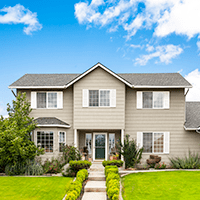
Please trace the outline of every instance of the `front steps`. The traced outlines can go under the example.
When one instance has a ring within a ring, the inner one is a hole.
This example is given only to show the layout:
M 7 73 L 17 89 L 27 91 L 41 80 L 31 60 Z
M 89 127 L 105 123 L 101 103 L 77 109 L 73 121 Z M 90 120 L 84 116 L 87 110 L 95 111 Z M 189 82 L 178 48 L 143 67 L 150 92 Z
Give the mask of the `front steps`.
M 84 192 L 85 190 L 82 200 L 105 200 L 107 199 L 106 194 L 106 184 L 104 172 L 104 168 L 102 164 L 102 162 L 93 162 L 92 166 L 91 166 L 87 184 L 85 185 Z

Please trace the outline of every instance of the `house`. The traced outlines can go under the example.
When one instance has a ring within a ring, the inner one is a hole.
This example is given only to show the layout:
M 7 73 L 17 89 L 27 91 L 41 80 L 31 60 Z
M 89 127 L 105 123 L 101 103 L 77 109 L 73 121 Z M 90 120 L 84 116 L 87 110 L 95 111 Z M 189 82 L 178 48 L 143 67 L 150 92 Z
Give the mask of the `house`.
M 38 124 L 38 128 L 33 131 L 32 138 L 36 145 L 44 148 L 46 153 L 41 157 L 45 159 L 58 156 L 62 150 L 62 146 L 66 144 L 72 144 L 80 149 L 87 145 L 89 151 L 89 155 L 93 160 L 104 159 L 109 159 L 109 155 L 113 150 L 118 139 L 123 140 L 125 134 L 136 140 L 139 147 L 144 147 L 142 163 L 146 161 L 150 154 L 157 154 L 162 157 L 162 161 L 167 162 L 169 157 L 178 156 L 183 156 L 187 153 L 189 149 L 196 152 L 200 152 L 200 135 L 196 131 L 200 125 L 200 102 L 187 102 L 185 101 L 188 90 L 193 86 L 178 73 L 167 73 L 135 74 L 131 73 L 123 74 L 117 74 L 112 71 L 100 63 L 98 63 L 81 74 L 26 74 L 10 85 L 9 88 L 26 93 L 32 108 L 31 117 L 34 117 Z

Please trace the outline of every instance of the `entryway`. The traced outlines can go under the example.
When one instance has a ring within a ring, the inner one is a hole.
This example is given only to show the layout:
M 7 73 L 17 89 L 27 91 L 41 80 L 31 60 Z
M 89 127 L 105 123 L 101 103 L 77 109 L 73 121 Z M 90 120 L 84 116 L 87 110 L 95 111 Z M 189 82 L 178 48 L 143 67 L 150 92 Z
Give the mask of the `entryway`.
M 105 160 L 103 159 L 107 160 L 107 133 L 94 133 L 93 138 L 93 156 L 94 160 Z

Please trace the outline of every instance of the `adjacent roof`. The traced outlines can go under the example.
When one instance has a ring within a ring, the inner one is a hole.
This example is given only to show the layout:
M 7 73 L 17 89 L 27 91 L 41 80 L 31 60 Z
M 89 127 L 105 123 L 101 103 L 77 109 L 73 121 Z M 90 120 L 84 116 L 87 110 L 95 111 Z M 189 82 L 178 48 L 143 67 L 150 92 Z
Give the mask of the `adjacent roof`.
M 98 63 L 83 73 L 81 74 L 26 74 L 16 81 L 9 86 L 9 88 L 66 88 L 73 84 L 77 81 L 85 76 L 92 71 L 98 67 L 100 67 L 130 87 L 139 88 L 159 88 L 157 87 L 164 88 L 189 88 L 193 86 L 184 78 L 178 73 L 159 73 L 139 74 L 135 73 L 117 74 L 113 72 L 109 69 L 100 63 Z
M 53 127 L 51 126 L 56 127 L 62 127 L 69 128 L 70 126 L 70 125 L 64 122 L 57 118 L 53 117 L 41 117 L 34 120 L 35 121 L 36 121 L 38 125 L 36 126 L 41 127 L 42 125 L 42 127 L 46 126 L 47 127 Z
M 200 102 L 186 102 L 186 116 L 185 129 L 188 130 L 196 130 L 200 125 Z

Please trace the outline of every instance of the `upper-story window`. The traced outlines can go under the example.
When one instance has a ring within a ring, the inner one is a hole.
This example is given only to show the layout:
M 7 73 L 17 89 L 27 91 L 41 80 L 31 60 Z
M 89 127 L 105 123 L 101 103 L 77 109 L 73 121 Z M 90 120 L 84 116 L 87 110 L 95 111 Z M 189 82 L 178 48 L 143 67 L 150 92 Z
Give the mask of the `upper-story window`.
M 110 90 L 89 90 L 89 105 L 90 107 L 101 106 L 110 106 Z
M 83 107 L 116 107 L 116 89 L 107 89 L 93 90 L 83 89 Z
M 152 109 L 168 109 L 169 107 L 169 100 L 170 102 L 169 92 L 157 92 L 146 91 L 142 92 L 137 92 L 137 108 Z
M 54 109 L 58 109 L 63 108 L 63 92 L 31 92 L 31 108 L 43 108 Z

